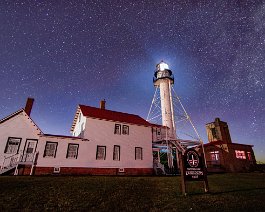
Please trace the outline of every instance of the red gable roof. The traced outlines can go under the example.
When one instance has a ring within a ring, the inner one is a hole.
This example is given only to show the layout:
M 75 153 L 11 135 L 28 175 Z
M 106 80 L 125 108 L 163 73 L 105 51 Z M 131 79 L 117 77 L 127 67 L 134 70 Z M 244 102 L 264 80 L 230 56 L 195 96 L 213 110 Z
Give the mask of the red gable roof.
M 139 125 L 149 126 L 153 126 L 154 125 L 150 123 L 145 120 L 139 116 L 137 115 L 119 112 L 103 109 L 87 106 L 83 105 L 79 105 L 80 109 L 84 116 L 88 117 L 115 121 L 125 123 L 129 123 Z

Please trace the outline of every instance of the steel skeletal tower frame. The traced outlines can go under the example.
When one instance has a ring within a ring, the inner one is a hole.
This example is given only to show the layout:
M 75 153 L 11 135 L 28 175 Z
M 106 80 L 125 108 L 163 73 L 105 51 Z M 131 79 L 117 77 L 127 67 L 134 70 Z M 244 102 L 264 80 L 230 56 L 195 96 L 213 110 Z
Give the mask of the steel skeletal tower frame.
M 158 124 L 161 124 L 166 127 L 166 132 L 164 137 L 159 140 L 153 142 L 153 147 L 156 148 L 163 149 L 167 153 L 168 165 L 169 168 L 174 168 L 173 161 L 173 149 L 177 150 L 176 151 L 176 158 L 179 152 L 183 153 L 187 148 L 196 146 L 201 145 L 204 153 L 203 142 L 191 119 L 183 105 L 179 97 L 175 91 L 173 87 L 174 83 L 174 77 L 172 73 L 167 64 L 162 61 L 156 65 L 156 69 L 153 80 L 155 91 L 154 95 L 149 111 L 147 118 L 147 121 Z M 181 140 L 180 135 L 182 132 L 185 138 Z M 188 128 L 194 133 L 190 134 Z M 187 124 L 190 126 L 187 128 Z

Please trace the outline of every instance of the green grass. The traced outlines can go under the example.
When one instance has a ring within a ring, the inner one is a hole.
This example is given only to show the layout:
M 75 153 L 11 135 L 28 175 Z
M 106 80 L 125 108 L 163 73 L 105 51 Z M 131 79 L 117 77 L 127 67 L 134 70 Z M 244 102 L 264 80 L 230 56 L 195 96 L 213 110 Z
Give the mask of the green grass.
M 29 211 L 38 210 L 64 210 L 115 211 L 218 211 L 265 211 L 265 173 L 248 173 L 244 174 L 229 174 L 209 175 L 210 194 L 203 193 L 202 183 L 188 183 L 188 196 L 181 196 L 180 177 L 176 176 L 172 177 L 121 177 L 101 176 L 67 177 L 51 176 L 47 177 L 13 176 L 0 176 L 0 211 L 23 210 Z

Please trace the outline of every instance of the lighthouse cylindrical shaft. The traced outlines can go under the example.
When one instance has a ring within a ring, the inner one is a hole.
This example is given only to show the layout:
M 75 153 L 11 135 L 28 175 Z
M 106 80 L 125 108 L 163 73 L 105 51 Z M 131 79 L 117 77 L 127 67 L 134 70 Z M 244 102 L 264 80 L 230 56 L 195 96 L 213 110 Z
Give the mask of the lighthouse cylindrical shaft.
M 161 105 L 162 121 L 162 125 L 168 127 L 169 129 L 167 130 L 168 134 L 168 138 L 174 139 L 176 136 L 175 129 L 174 114 L 172 106 L 171 89 L 171 83 L 169 79 L 161 79 L 159 80 L 160 96 Z

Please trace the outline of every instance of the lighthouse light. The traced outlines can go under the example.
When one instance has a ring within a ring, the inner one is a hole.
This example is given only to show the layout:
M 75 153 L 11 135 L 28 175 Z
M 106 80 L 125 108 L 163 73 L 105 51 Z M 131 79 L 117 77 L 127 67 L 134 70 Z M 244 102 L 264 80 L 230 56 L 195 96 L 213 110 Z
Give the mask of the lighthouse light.
M 162 62 L 159 64 L 159 70 L 162 71 L 166 69 L 169 69 L 168 65 L 166 63 Z

